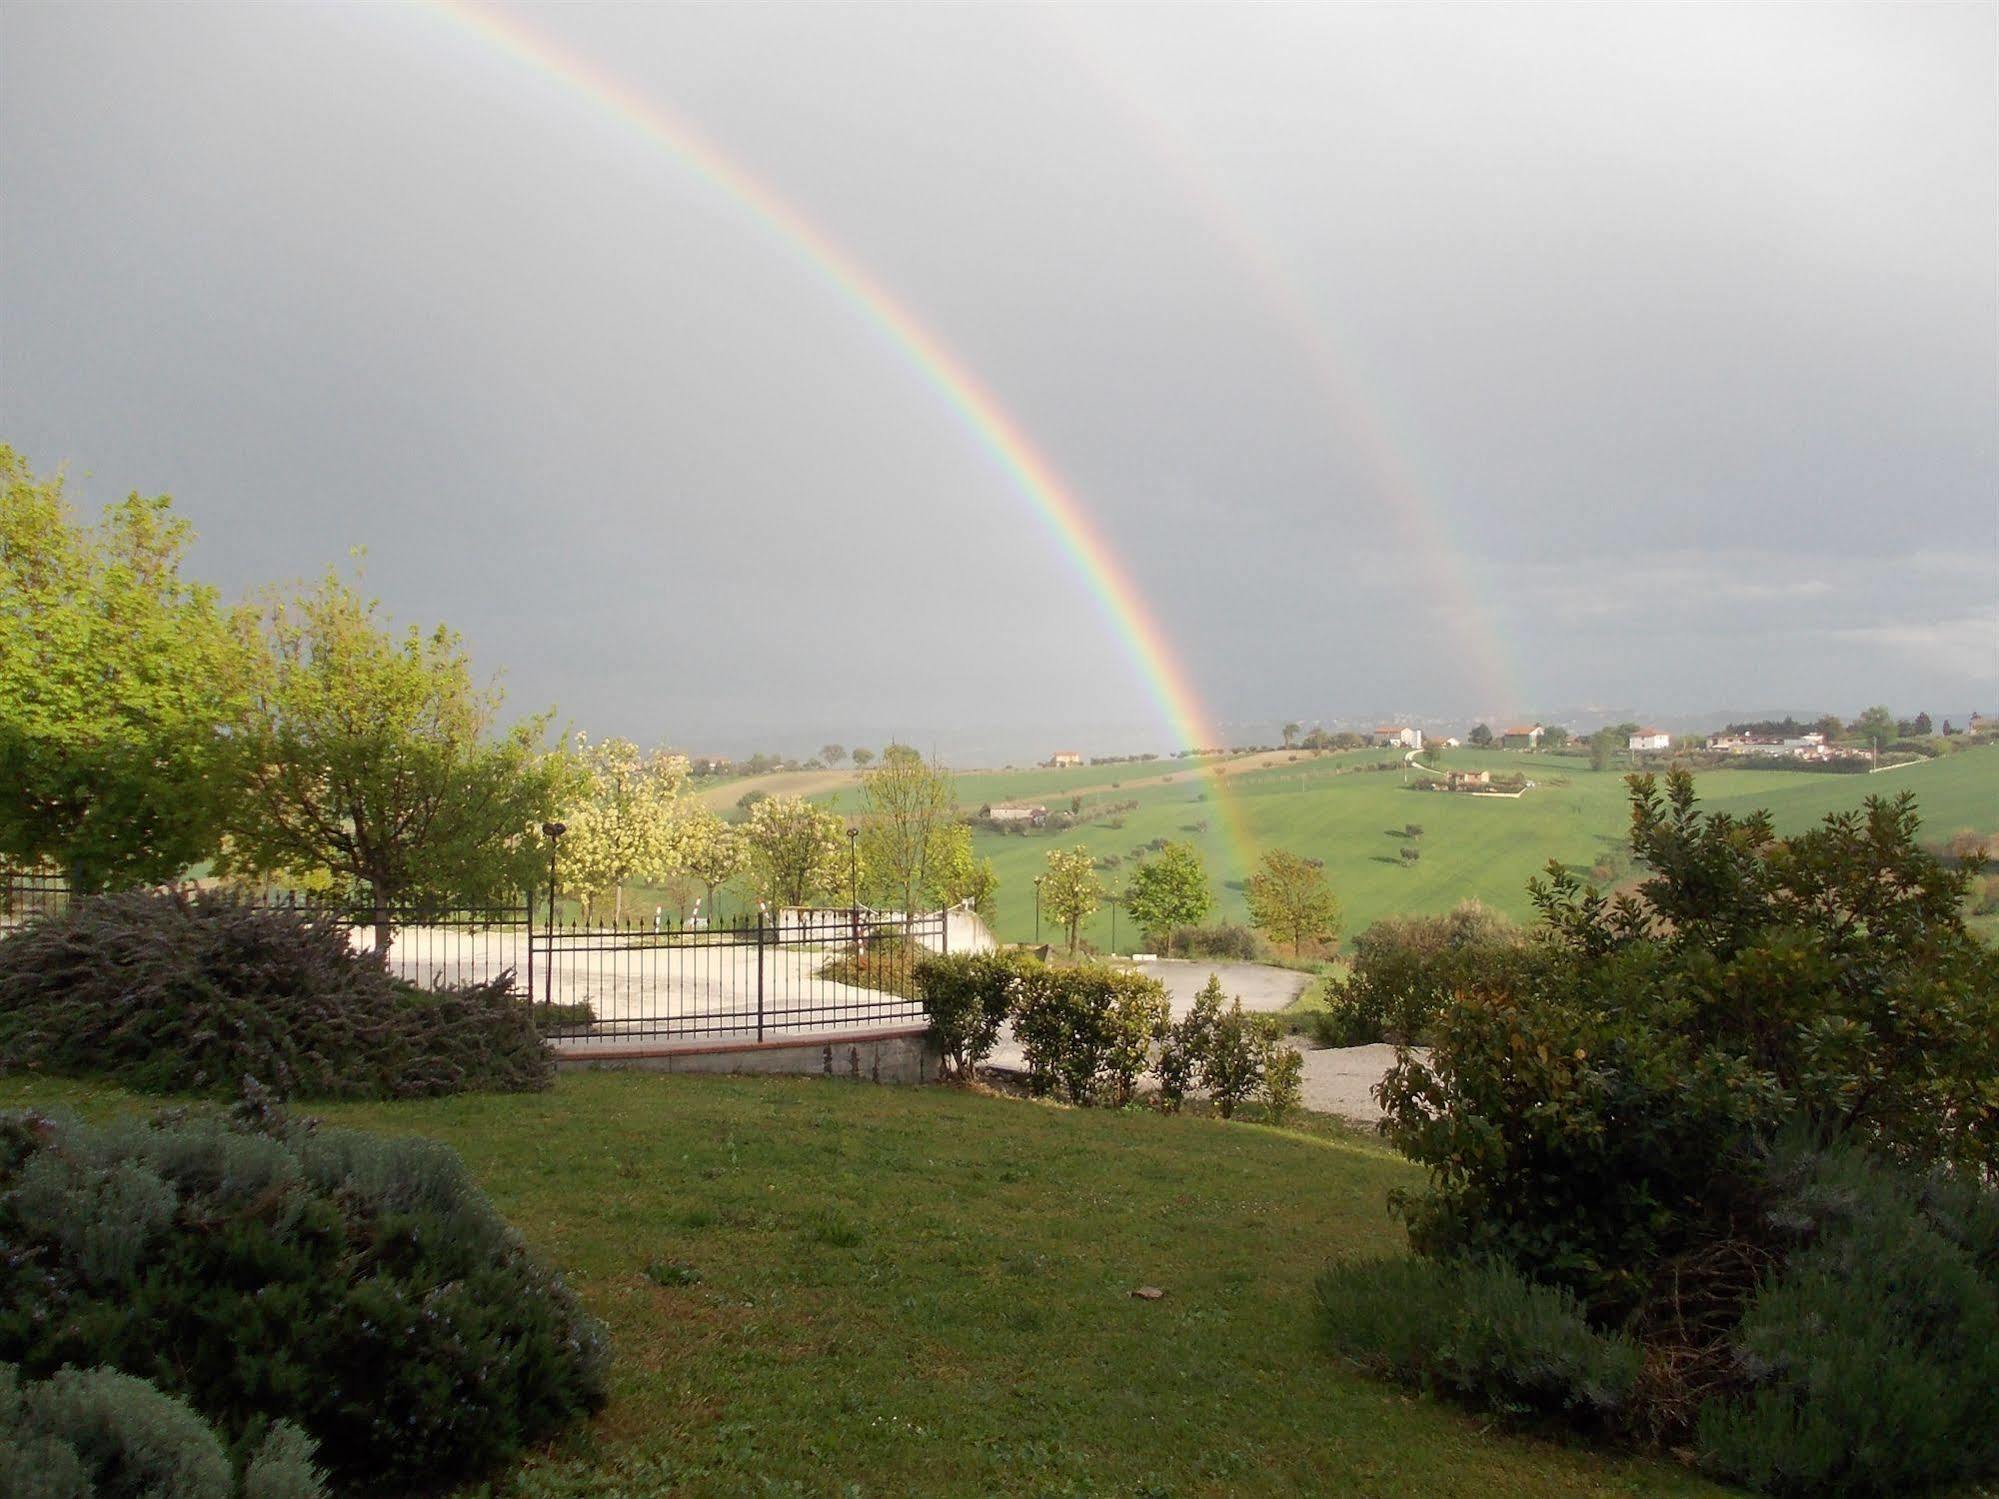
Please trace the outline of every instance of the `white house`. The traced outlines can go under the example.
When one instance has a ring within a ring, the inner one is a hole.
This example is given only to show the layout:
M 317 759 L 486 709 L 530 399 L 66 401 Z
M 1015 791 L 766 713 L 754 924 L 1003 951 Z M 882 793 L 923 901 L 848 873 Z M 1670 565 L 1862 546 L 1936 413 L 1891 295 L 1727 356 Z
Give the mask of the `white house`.
M 1419 728 L 1408 726 L 1377 726 L 1372 732 L 1372 737 L 1376 745 L 1401 747 L 1407 749 L 1421 749 L 1423 744 L 1423 736 Z
M 1542 726 L 1535 724 L 1513 726 L 1506 728 L 1500 737 L 1501 747 L 1511 749 L 1537 749 L 1545 731 Z
M 1632 751 L 1663 751 L 1671 748 L 1671 735 L 1666 731 L 1652 727 L 1644 727 L 1628 737 L 1628 748 Z
M 987 811 L 988 820 L 996 824 L 1024 822 L 1038 826 L 1046 820 L 1048 814 L 1046 806 L 1015 806 L 993 805 Z
M 1084 764 L 1084 757 L 1081 752 L 1070 750 L 1058 750 L 1052 754 L 1048 763 L 1055 768 L 1062 768 L 1078 766 Z

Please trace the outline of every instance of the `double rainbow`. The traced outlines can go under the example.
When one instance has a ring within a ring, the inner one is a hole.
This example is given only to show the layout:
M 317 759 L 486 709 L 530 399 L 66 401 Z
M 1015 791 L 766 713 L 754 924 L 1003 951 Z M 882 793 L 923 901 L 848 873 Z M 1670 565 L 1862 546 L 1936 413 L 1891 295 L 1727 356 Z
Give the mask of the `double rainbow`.
M 472 36 L 637 132 L 710 186 L 733 200 L 889 341 L 1002 469 L 1085 586 L 1181 746 L 1195 750 L 1223 743 L 1157 618 L 1088 512 L 993 394 L 942 340 L 815 224 L 671 111 L 517 19 L 461 0 L 434 0 L 435 9 Z M 1239 874 L 1251 867 L 1253 845 L 1223 774 L 1211 774 L 1228 851 Z

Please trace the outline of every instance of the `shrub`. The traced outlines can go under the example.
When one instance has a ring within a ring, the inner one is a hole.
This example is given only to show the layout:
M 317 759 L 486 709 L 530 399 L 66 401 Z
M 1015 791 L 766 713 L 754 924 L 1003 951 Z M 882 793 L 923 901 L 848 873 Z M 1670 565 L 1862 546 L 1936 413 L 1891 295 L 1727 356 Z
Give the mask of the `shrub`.
M 291 1420 L 312 1436 L 342 1485 L 371 1491 L 475 1475 L 603 1403 L 606 1338 L 555 1275 L 538 1264 L 474 1186 L 453 1151 L 433 1142 L 310 1127 L 254 1100 L 234 1113 L 176 1111 L 94 1127 L 63 1117 L 0 1113 L 0 1336 L 0 1356 L 38 1378 L 68 1365 L 109 1365 L 187 1400 L 234 1445 L 273 1420 Z
M 1962 1176 L 1922 1180 L 1849 1150 L 1788 1152 L 1776 1162 L 1771 1225 L 1794 1247 L 1780 1273 L 1765 1278 L 1731 1339 L 1747 1390 L 1708 1400 L 1700 1411 L 1695 1439 L 1703 1468 L 1770 1493 L 1793 1495 L 1898 1495 L 1999 1473 L 1999 1192 Z
M 1219 923 L 1206 926 L 1178 926 L 1168 932 L 1165 949 L 1169 955 L 1215 960 L 1258 961 L 1268 956 L 1269 947 L 1259 932 L 1245 925 L 1230 923 Z
M 1323 1324 L 1339 1353 L 1363 1368 L 1418 1388 L 1446 1393 L 1475 1405 L 1515 1415 L 1564 1416 L 1598 1424 L 1618 1416 L 1631 1402 L 1643 1361 L 1642 1350 L 1627 1337 L 1594 1330 L 1576 1299 L 1560 1290 L 1533 1284 L 1503 1263 L 1392 1259 L 1335 1264 L 1316 1283 Z
M 990 1052 L 1013 1004 L 1023 960 L 1003 951 L 925 957 L 916 963 L 915 977 L 917 992 L 951 1076 L 964 1081 Z
M 0 1064 L 67 1074 L 106 1074 L 144 1092 L 234 1092 L 250 1076 L 281 1097 L 412 1097 L 472 1090 L 523 1091 L 549 1086 L 554 1062 L 509 977 L 439 994 L 415 990 L 391 978 L 380 955 L 354 948 L 345 924 L 315 913 L 249 905 L 225 895 L 133 892 L 82 899 L 0 941 Z
M 1171 1009 L 1161 984 L 1143 975 L 1095 963 L 1057 969 L 1036 964 L 1021 967 L 1012 1018 L 1015 1037 L 1023 1047 L 1032 1091 L 1044 1095 L 1059 1086 L 1070 1102 L 1084 1105 L 1104 1100 L 1120 1106 L 1131 1100 L 1138 1075 L 1146 1069 L 1154 1039 L 1165 1030 Z
M 1192 1086 L 1202 1087 L 1226 1120 L 1246 1098 L 1261 1092 L 1273 1120 L 1296 1106 L 1302 1094 L 1302 1058 L 1286 1043 L 1283 1023 L 1273 1016 L 1244 1012 L 1238 998 L 1225 1010 L 1225 996 L 1218 976 L 1211 975 L 1184 1018 L 1162 1030 L 1162 1044 L 1154 1072 L 1160 1079 L 1162 1103 L 1169 1109 L 1177 1109 Z
M 827 960 L 818 970 L 819 977 L 908 999 L 918 998 L 919 988 L 915 972 L 924 951 L 902 932 L 887 928 L 877 928 L 867 933 L 859 950 L 850 946 L 843 952 Z
M 1668 1262 L 1737 1232 L 1732 1222 L 1756 1188 L 1754 1161 L 1790 1122 L 1807 1120 L 1909 1163 L 1951 1161 L 1988 1173 L 1999 1165 L 1999 955 L 1966 932 L 1960 912 L 1970 871 L 1947 869 L 1917 846 L 1911 801 L 1870 799 L 1866 813 L 1834 816 L 1818 829 L 1779 843 L 1765 816 L 1702 815 L 1687 774 L 1675 771 L 1663 802 L 1651 776 L 1633 777 L 1633 848 L 1655 873 L 1634 894 L 1608 899 L 1556 866 L 1534 889 L 1543 937 L 1441 1012 L 1429 1060 L 1405 1055 L 1381 1085 L 1388 1134 L 1433 1174 L 1430 1191 L 1402 1203 L 1418 1246 L 1431 1252 L 1497 1254 L 1532 1276 L 1568 1285 L 1604 1315 L 1633 1309 Z
M 1370 925 L 1355 938 L 1354 956 L 1346 980 L 1330 984 L 1327 1019 L 1314 1030 L 1323 1045 L 1349 1046 L 1383 1042 L 1409 1046 L 1425 1041 L 1438 1014 L 1456 994 L 1478 987 L 1489 988 L 1504 978 L 1506 961 L 1523 945 L 1520 930 L 1507 918 L 1472 899 L 1441 916 L 1389 917 Z
M 236 1499 L 318 1499 L 325 1494 L 309 1439 L 294 1426 L 280 1422 L 253 1452 L 239 1488 L 223 1443 L 192 1408 L 140 1379 L 109 1369 L 63 1369 L 48 1380 L 21 1386 L 14 1366 L 0 1363 L 0 1470 L 8 1481 L 0 1492 L 42 1499 Z

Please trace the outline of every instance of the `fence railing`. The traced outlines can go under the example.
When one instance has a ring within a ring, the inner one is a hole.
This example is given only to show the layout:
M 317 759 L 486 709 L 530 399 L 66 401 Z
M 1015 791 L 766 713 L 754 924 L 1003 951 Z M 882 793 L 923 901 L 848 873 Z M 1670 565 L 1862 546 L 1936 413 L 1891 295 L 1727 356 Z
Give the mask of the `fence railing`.
M 568 1039 L 765 1040 L 775 1034 L 839 1030 L 920 1022 L 924 1015 L 915 988 L 915 963 L 926 952 L 943 952 L 948 945 L 948 917 L 943 911 L 890 918 L 851 909 L 798 911 L 718 925 L 537 923 L 530 930 L 529 949 L 549 1033 Z
M 489 982 L 509 973 L 547 1035 L 583 1049 L 592 1041 L 759 1041 L 778 1036 L 922 1023 L 915 985 L 916 962 L 926 952 L 945 952 L 950 944 L 949 913 L 887 914 L 858 909 L 791 909 L 715 925 L 652 920 L 617 923 L 550 921 L 533 900 L 489 907 L 396 907 L 387 911 L 390 940 L 383 959 L 392 975 L 424 989 L 442 989 Z M 71 898 L 67 881 L 57 875 L 0 868 L 0 933 L 66 909 Z M 265 906 L 309 912 L 345 924 L 357 949 L 377 947 L 375 909 L 322 902 L 294 892 L 265 892 L 244 897 Z

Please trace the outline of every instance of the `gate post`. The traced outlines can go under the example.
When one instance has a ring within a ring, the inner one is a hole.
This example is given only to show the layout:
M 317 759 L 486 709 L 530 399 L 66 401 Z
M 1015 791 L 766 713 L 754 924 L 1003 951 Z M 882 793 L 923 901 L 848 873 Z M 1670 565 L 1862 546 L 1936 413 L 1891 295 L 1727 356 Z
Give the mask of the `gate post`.
M 757 917 L 756 1003 L 757 1007 L 756 1038 L 759 1043 L 764 1040 L 765 986 L 765 912 L 760 902 Z
M 525 923 L 526 943 L 525 954 L 527 1007 L 532 1016 L 534 1005 L 535 986 L 534 977 L 534 889 L 530 884 L 525 891 Z

